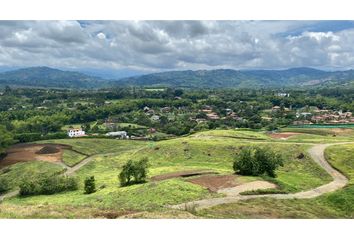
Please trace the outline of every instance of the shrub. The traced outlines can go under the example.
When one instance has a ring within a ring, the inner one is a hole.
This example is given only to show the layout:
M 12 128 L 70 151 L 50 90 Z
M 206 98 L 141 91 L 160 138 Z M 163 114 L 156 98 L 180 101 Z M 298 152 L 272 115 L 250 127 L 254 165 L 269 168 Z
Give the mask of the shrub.
M 43 194 L 48 195 L 65 191 L 73 191 L 78 189 L 78 183 L 76 179 L 75 178 L 57 175 L 51 176 L 44 176 L 39 178 L 27 179 L 21 182 L 20 185 L 20 195 L 22 196 L 33 195 L 38 195 Z
M 89 176 L 91 177 L 87 177 L 84 182 L 84 186 L 85 194 L 90 194 L 95 192 L 96 190 L 95 184 L 95 180 L 94 176 Z
M 148 159 L 144 158 L 139 161 L 134 161 L 130 160 L 125 164 L 123 166 L 122 170 L 118 176 L 120 181 L 121 186 L 124 186 L 136 183 L 142 183 L 146 181 L 148 164 Z
M 271 177 L 276 177 L 275 172 L 276 168 L 283 165 L 283 161 L 282 157 L 278 154 L 270 150 L 265 148 L 253 147 L 247 147 L 242 149 L 240 153 L 236 157 L 233 166 L 234 171 L 239 174 L 244 175 L 258 176 L 264 174 L 266 174 Z
M 0 193 L 2 193 L 8 191 L 10 189 L 10 185 L 8 180 L 3 178 L 0 178 Z

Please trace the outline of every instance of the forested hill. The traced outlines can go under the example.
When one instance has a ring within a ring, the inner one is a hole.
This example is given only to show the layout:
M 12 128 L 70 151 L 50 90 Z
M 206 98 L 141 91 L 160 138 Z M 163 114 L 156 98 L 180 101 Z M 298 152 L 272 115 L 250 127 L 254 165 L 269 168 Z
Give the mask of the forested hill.
M 353 87 L 354 74 L 354 70 L 344 71 L 328 72 L 310 68 L 291 68 L 293 69 L 281 70 L 242 70 L 240 71 L 227 69 L 188 71 L 176 71 L 157 73 L 122 79 L 117 82 L 120 85 L 151 86 L 185 87 L 206 88 L 226 88 L 230 87 L 241 88 L 264 87 L 268 88 L 279 87 L 319 86 L 328 85 L 344 85 L 351 84 Z
M 82 73 L 69 71 L 64 71 L 47 67 L 33 67 L 31 68 L 27 68 L 0 73 L 0 85 L 18 86 L 29 87 L 37 87 L 60 88 L 99 88 L 103 86 L 107 82 L 99 78 L 87 75 Z
M 188 71 L 176 71 L 156 73 L 127 78 L 116 80 L 106 80 L 78 72 L 66 71 L 45 67 L 34 67 L 0 73 L 0 86 L 31 87 L 60 88 L 83 88 L 81 89 L 116 87 L 132 86 L 151 87 L 207 88 L 261 88 L 298 87 L 308 87 L 339 86 L 354 87 L 354 70 L 329 72 L 310 68 L 295 68 L 284 70 L 240 70 L 242 71 L 228 69 Z

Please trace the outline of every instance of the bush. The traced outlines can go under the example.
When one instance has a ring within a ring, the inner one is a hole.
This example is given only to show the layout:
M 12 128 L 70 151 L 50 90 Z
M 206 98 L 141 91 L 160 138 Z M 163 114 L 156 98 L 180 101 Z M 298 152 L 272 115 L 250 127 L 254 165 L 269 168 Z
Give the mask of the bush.
M 240 153 L 236 157 L 233 166 L 234 171 L 239 174 L 244 175 L 258 176 L 264 174 L 266 174 L 271 177 L 276 177 L 275 172 L 276 168 L 283 165 L 283 161 L 282 157 L 278 154 L 270 150 L 265 148 L 253 147 L 247 147 L 242 149 Z
M 34 195 L 38 195 L 43 194 L 48 195 L 65 191 L 73 191 L 78 189 L 78 183 L 76 179 L 71 177 L 57 175 L 55 176 L 44 176 L 39 178 L 27 179 L 21 182 L 20 187 L 20 196 Z
M 8 180 L 3 178 L 0 178 L 0 193 L 3 193 L 9 190 L 10 189 L 10 185 Z
M 84 186 L 85 194 L 90 194 L 96 192 L 95 181 L 95 180 L 94 176 L 89 176 L 91 177 L 87 177 L 84 182 Z
M 124 186 L 137 183 L 142 183 L 146 181 L 148 164 L 148 158 L 144 158 L 139 161 L 134 161 L 130 160 L 124 165 L 122 170 L 118 177 L 119 177 L 120 182 L 121 186 Z

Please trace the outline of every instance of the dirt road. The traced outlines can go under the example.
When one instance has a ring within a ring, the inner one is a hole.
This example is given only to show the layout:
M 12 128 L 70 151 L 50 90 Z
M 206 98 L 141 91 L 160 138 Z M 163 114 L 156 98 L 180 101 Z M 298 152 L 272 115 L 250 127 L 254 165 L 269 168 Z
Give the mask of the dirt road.
M 233 203 L 238 201 L 243 200 L 266 197 L 270 198 L 281 199 L 301 199 L 314 198 L 326 193 L 332 192 L 344 187 L 348 183 L 348 179 L 342 174 L 333 168 L 325 159 L 324 155 L 324 151 L 328 146 L 354 143 L 352 142 L 343 142 L 341 143 L 323 144 L 319 144 L 312 147 L 308 151 L 313 160 L 323 168 L 326 172 L 332 176 L 333 181 L 329 183 L 310 190 L 296 193 L 288 194 L 277 194 L 255 195 L 240 195 L 239 189 L 229 190 L 222 192 L 226 194 L 226 197 L 220 198 L 205 199 L 197 201 L 193 201 L 176 205 L 170 206 L 171 208 L 184 210 L 184 209 L 192 207 L 196 209 L 201 209 L 210 207 L 222 204 Z M 242 190 L 249 190 L 246 185 Z M 239 188 L 240 186 L 234 187 Z

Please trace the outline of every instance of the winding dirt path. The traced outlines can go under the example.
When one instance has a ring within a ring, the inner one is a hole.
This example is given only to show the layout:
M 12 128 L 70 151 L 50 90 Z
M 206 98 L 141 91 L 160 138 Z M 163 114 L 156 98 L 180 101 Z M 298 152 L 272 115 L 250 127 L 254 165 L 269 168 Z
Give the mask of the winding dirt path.
M 329 183 L 310 190 L 295 193 L 287 194 L 274 194 L 252 195 L 239 195 L 240 191 L 236 190 L 229 189 L 224 192 L 227 196 L 227 197 L 206 199 L 184 203 L 176 205 L 170 206 L 171 208 L 184 210 L 192 207 L 196 209 L 201 209 L 211 207 L 222 204 L 233 203 L 243 200 L 266 197 L 270 198 L 279 199 L 303 199 L 314 198 L 319 196 L 325 193 L 329 193 L 337 190 L 342 188 L 347 185 L 348 179 L 342 174 L 333 168 L 325 159 L 324 154 L 324 150 L 328 147 L 333 145 L 350 144 L 354 142 L 342 142 L 340 143 L 322 144 L 318 144 L 309 149 L 308 151 L 313 160 L 323 168 L 326 172 L 332 176 L 333 181 Z

